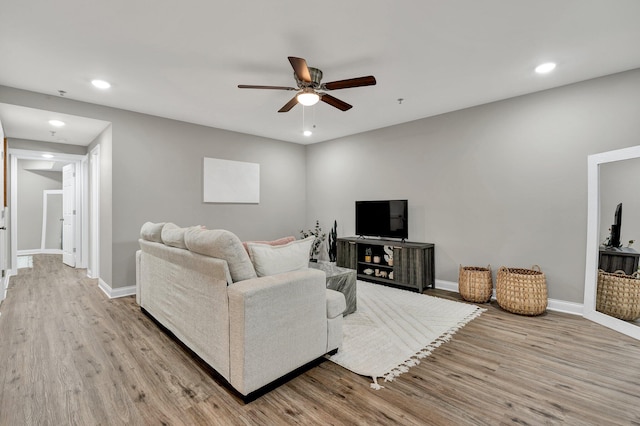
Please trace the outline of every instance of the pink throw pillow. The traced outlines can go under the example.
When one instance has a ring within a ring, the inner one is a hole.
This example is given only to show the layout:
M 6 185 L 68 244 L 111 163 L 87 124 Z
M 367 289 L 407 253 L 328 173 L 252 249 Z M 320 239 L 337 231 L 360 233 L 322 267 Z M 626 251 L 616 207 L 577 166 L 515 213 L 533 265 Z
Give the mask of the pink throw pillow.
M 249 251 L 247 243 L 251 242 L 252 243 L 267 244 L 273 246 L 285 245 L 296 240 L 297 239 L 293 236 L 289 236 L 271 241 L 254 241 L 242 242 L 242 244 L 245 250 L 249 253 Z

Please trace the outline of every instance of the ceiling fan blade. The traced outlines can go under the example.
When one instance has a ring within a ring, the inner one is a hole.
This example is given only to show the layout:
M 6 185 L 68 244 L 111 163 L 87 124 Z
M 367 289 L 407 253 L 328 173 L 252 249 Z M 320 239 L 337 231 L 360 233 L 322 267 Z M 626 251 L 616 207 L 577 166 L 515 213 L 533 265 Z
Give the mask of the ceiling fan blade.
M 265 89 L 286 90 L 299 90 L 291 87 L 279 86 L 271 86 L 251 85 L 238 85 L 238 88 L 247 89 Z
M 308 67 L 305 59 L 301 58 L 293 57 L 288 57 L 289 60 L 293 68 L 295 73 L 299 80 L 309 83 L 312 81 Z
M 327 94 L 322 94 L 322 95 L 320 99 L 324 102 L 329 104 L 330 105 L 343 111 L 346 111 L 352 108 L 352 105 L 351 105 L 332 96 Z
M 297 95 L 296 95 L 286 104 L 279 110 L 278 111 L 279 113 L 283 112 L 287 112 L 291 110 L 298 102 L 297 99 Z
M 365 86 L 376 85 L 376 80 L 374 76 L 364 76 L 366 77 L 361 77 L 325 83 L 322 85 L 323 89 L 330 90 L 334 90 L 348 88 Z

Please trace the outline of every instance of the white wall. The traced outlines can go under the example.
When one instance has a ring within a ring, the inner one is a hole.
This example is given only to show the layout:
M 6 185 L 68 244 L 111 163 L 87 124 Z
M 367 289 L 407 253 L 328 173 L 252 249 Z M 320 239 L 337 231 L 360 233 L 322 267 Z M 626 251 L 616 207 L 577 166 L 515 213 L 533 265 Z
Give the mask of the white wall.
M 409 239 L 435 243 L 436 279 L 457 282 L 459 265 L 529 267 L 536 263 L 546 272 L 550 298 L 582 303 L 584 282 L 587 204 L 587 155 L 640 144 L 640 69 L 619 74 L 450 113 L 310 146 L 307 151 L 307 222 L 312 223 L 317 217 L 326 228 L 337 218 L 340 236 L 354 235 L 354 201 L 373 199 L 409 199 Z

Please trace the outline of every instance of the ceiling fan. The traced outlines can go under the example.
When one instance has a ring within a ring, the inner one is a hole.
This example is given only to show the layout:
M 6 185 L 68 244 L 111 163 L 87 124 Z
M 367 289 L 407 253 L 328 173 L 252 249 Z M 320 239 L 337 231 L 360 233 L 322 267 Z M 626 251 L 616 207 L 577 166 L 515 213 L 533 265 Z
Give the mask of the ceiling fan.
M 320 100 L 342 111 L 347 111 L 353 106 L 324 92 L 327 91 L 364 86 L 376 85 L 376 80 L 374 76 L 368 76 L 342 80 L 325 83 L 320 83 L 323 75 L 322 70 L 308 66 L 304 58 L 288 57 L 289 61 L 294 69 L 294 75 L 298 88 L 282 86 L 239 85 L 238 88 L 247 89 L 267 89 L 297 91 L 299 92 L 277 112 L 288 112 L 298 103 L 307 106 L 313 105 Z

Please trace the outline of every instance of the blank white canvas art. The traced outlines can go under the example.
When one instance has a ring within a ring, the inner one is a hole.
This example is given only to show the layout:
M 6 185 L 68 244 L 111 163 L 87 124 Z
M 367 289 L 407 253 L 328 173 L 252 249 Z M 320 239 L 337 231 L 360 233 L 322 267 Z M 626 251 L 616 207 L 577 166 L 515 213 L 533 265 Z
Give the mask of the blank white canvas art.
M 213 203 L 259 203 L 260 199 L 260 165 L 256 163 L 252 163 L 219 159 L 209 158 L 205 157 L 203 169 L 203 201 Z

